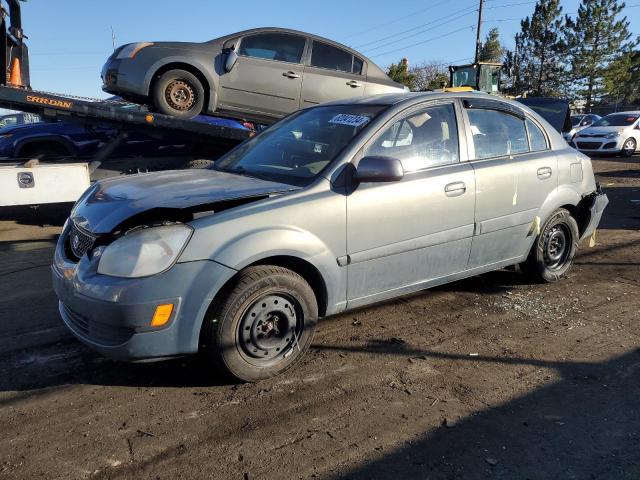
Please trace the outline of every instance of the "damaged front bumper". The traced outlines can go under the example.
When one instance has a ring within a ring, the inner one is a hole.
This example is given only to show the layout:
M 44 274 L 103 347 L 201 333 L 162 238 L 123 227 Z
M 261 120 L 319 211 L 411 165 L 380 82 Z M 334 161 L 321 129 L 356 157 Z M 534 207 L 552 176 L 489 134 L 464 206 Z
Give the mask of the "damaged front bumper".
M 580 238 L 582 240 L 591 237 L 597 229 L 604 211 L 609 202 L 607 195 L 602 191 L 600 186 L 598 184 L 597 190 L 584 199 L 587 203 L 588 213 L 589 215 L 587 224 Z

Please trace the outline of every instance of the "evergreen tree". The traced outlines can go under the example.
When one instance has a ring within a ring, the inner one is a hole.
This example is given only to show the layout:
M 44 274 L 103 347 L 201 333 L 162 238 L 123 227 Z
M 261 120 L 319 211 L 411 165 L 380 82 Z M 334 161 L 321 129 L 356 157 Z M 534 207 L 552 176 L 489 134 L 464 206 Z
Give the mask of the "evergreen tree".
M 492 28 L 487 35 L 485 42 L 482 43 L 479 56 L 479 61 L 497 63 L 501 62 L 503 55 L 503 48 L 500 43 L 499 36 L 499 32 L 497 28 Z
M 576 84 L 579 94 L 584 97 L 588 108 L 592 106 L 596 100 L 606 92 L 605 76 L 612 60 L 622 52 L 631 50 L 629 42 L 631 35 L 629 31 L 629 23 L 625 17 L 618 18 L 625 5 L 615 0 L 582 0 L 575 19 L 566 16 L 567 31 L 566 36 L 573 79 Z M 611 85 L 611 74 L 609 80 Z
M 538 0 L 535 6 L 533 15 L 521 21 L 521 26 L 519 58 L 523 63 L 519 66 L 521 87 L 526 91 L 535 95 L 550 96 L 557 94 L 564 79 L 562 74 L 564 70 L 566 49 L 562 34 L 563 27 L 562 10 L 559 0 Z
M 402 59 L 398 64 L 392 63 L 388 68 L 387 75 L 393 80 L 399 83 L 406 85 L 410 90 L 414 90 L 415 86 L 416 76 L 409 71 L 409 67 L 407 59 Z
M 617 56 L 608 66 L 603 76 L 604 86 L 608 99 L 609 103 L 622 104 L 630 104 L 637 103 L 640 99 L 640 51 L 627 51 Z

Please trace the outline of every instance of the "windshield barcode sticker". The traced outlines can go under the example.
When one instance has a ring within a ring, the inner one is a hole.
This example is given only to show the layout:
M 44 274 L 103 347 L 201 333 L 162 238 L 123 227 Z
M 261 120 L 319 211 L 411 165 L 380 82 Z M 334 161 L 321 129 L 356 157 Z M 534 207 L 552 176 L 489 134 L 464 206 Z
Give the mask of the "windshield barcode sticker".
M 329 120 L 329 123 L 345 125 L 356 127 L 363 125 L 369 121 L 369 118 L 365 116 L 345 114 L 338 114 Z

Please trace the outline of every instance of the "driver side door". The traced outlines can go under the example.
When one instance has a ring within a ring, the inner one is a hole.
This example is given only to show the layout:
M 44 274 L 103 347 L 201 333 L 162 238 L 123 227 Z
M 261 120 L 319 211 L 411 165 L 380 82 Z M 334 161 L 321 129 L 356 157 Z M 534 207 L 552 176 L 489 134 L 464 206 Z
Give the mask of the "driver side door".
M 363 150 L 362 156 L 390 156 L 401 160 L 405 174 L 402 180 L 388 183 L 360 183 L 347 198 L 348 306 L 355 307 L 423 288 L 443 277 L 460 272 L 466 268 L 474 229 L 475 182 L 473 169 L 468 163 L 460 161 L 460 124 L 457 105 L 453 101 L 414 108 L 392 120 Z

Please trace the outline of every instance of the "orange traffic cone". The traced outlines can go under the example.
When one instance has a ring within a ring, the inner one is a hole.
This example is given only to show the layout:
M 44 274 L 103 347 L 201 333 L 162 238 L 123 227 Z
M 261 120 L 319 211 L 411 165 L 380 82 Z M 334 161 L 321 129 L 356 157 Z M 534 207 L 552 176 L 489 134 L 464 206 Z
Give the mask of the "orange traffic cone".
M 12 67 L 11 67 L 9 83 L 15 86 L 22 86 L 22 79 L 20 62 L 19 58 L 14 58 L 12 62 Z

